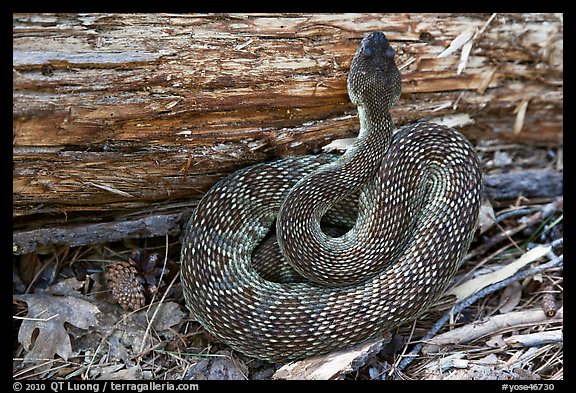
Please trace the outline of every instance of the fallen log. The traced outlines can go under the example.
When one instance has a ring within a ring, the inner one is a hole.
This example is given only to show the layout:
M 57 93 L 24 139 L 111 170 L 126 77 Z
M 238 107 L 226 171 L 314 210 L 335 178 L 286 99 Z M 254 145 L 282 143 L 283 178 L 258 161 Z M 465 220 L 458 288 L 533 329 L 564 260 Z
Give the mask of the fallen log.
M 282 156 L 314 153 L 332 141 L 354 135 L 359 128 L 356 113 L 346 94 L 346 76 L 354 50 L 365 32 L 383 30 L 395 48 L 403 79 L 403 95 L 392 113 L 399 126 L 420 119 L 450 122 L 474 142 L 488 140 L 561 146 L 563 125 L 563 15 L 541 14 L 276 14 L 240 15 L 99 14 L 13 14 L 13 230 L 19 231 L 121 221 L 146 210 L 146 215 L 184 201 L 197 200 L 218 178 L 249 164 Z
M 126 217 L 118 221 L 90 224 L 71 225 L 64 227 L 14 231 L 13 236 L 13 254 L 21 254 L 33 252 L 39 247 L 58 244 L 62 245 L 75 246 L 116 241 L 128 238 L 138 238 L 180 234 L 194 207 L 195 203 L 186 204 L 175 204 L 171 206 L 165 206 L 164 212 L 160 213 L 151 211 L 143 213 L 143 217 L 135 218 Z M 561 173 L 542 170 L 528 170 L 502 174 L 484 175 L 484 197 L 493 201 L 500 200 L 515 199 L 521 196 L 527 198 L 554 198 L 563 194 L 563 178 Z

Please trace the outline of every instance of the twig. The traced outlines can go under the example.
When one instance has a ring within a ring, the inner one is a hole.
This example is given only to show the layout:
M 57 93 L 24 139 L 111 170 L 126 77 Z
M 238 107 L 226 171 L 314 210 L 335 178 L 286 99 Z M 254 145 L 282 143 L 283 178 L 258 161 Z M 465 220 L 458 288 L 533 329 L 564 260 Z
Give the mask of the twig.
M 26 320 L 30 321 L 34 321 L 47 322 L 59 316 L 59 314 L 55 314 L 47 318 L 35 318 L 25 317 L 13 316 L 13 319 Z
M 163 302 L 168 292 L 175 280 L 175 277 L 167 289 L 162 297 L 151 318 L 150 319 L 141 342 L 140 348 L 138 352 L 141 353 L 144 348 L 146 340 L 150 331 L 151 327 Z M 169 241 L 168 235 L 166 235 L 165 256 L 161 273 L 160 277 L 158 281 L 159 285 L 162 281 L 166 270 L 166 264 L 168 259 L 168 255 Z M 153 304 L 155 300 L 157 292 L 155 292 L 152 297 L 150 304 L 148 307 L 148 312 L 150 311 Z
M 63 359 L 48 359 L 38 364 L 31 364 L 27 367 L 23 369 L 18 371 L 13 374 L 13 379 L 26 379 L 39 380 L 48 373 L 52 373 L 53 376 L 56 371 L 65 368 L 70 367 L 71 362 L 67 361 L 63 361 Z M 13 360 L 23 360 L 23 358 L 13 358 Z M 57 366 L 53 366 L 53 364 L 60 363 L 64 363 Z M 47 370 L 44 368 L 48 367 L 52 367 Z M 36 371 L 32 373 L 35 369 Z
M 482 289 L 474 294 L 465 299 L 443 315 L 432 327 L 428 333 L 422 337 L 419 343 L 415 345 L 408 355 L 398 364 L 396 368 L 391 371 L 391 376 L 395 378 L 398 371 L 402 371 L 411 364 L 418 355 L 427 340 L 429 340 L 443 327 L 453 314 L 457 314 L 474 303 L 478 300 L 507 286 L 514 281 L 518 281 L 551 268 L 557 267 L 563 265 L 563 254 L 555 257 L 546 263 L 527 270 L 521 271 L 506 279 Z
M 550 245 L 552 248 L 553 249 L 557 248 L 561 246 L 563 246 L 563 238 L 559 238 L 551 242 Z
M 529 308 L 531 309 L 520 311 L 513 311 L 497 315 L 492 315 L 477 321 L 472 322 L 437 335 L 426 342 L 426 344 L 422 349 L 423 355 L 438 354 L 442 347 L 449 345 L 456 345 L 461 346 L 475 341 L 481 338 L 491 337 L 496 334 L 501 334 L 505 332 L 510 332 L 514 334 L 519 334 L 517 330 L 537 325 L 545 324 L 547 325 L 563 321 L 563 308 L 560 308 L 559 313 L 554 317 L 548 317 L 543 311 L 538 308 Z M 502 341 L 506 342 L 507 338 Z
M 465 260 L 468 260 L 475 256 L 482 254 L 489 249 L 499 243 L 507 239 L 524 229 L 541 221 L 548 217 L 553 213 L 562 208 L 563 204 L 563 197 L 555 199 L 554 201 L 543 206 L 535 213 L 525 218 L 521 224 L 515 227 L 499 233 L 488 240 L 465 256 Z
M 508 211 L 498 215 L 496 218 L 496 222 L 500 223 L 501 222 L 509 218 L 518 216 L 522 216 L 540 211 L 542 209 L 538 207 L 524 207 L 519 209 Z
M 108 331 L 100 341 L 83 374 L 83 378 L 88 378 L 90 369 L 94 363 L 99 352 L 105 340 L 109 338 L 120 324 L 124 322 L 126 318 L 127 318 L 141 311 L 146 307 L 141 307 L 141 308 L 134 310 L 129 313 L 123 315 L 118 322 L 115 323 L 113 327 Z M 177 273 L 169 284 L 164 294 L 158 303 L 154 313 L 151 320 L 154 320 L 160 307 L 164 301 L 169 291 L 176 280 L 180 276 Z M 142 343 L 144 343 L 149 331 L 152 322 L 150 322 L 147 327 L 145 335 L 142 339 Z M 167 258 L 167 250 L 166 253 L 164 263 L 163 271 L 165 271 L 166 264 Z M 150 307 L 155 304 L 152 300 L 147 307 L 150 311 Z M 143 344 L 138 352 L 142 353 Z M 168 237 L 166 234 L 166 240 L 168 243 Z M 166 243 L 166 250 L 168 249 L 168 245 Z M 163 277 L 163 273 L 162 271 L 161 280 Z
M 488 26 L 496 16 L 497 14 L 498 13 L 493 13 L 489 18 L 485 24 L 483 26 L 476 34 L 474 38 L 475 39 L 476 39 L 481 35 L 482 35 Z

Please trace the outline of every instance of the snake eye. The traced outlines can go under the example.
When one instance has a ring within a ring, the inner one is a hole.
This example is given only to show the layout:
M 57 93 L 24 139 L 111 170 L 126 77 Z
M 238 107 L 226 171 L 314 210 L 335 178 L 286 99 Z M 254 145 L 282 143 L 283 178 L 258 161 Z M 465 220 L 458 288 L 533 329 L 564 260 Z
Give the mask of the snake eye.
M 394 49 L 390 46 L 386 49 L 385 54 L 387 57 L 392 58 L 394 57 L 396 53 Z

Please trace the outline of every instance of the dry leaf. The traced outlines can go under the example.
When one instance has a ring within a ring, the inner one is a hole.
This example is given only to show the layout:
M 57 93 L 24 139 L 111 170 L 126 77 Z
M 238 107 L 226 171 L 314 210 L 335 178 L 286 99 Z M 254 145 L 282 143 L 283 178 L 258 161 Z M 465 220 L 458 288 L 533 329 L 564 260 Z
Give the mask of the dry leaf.
M 497 150 L 499 151 L 494 152 L 494 157 L 491 161 L 492 166 L 497 167 L 495 168 L 500 168 L 509 166 L 513 164 L 513 160 L 509 153 L 505 151 L 503 151 Z
M 470 27 L 457 36 L 443 52 L 438 55 L 438 58 L 441 58 L 449 56 L 463 46 L 473 38 L 477 31 L 477 27 Z
M 51 295 L 56 295 L 65 296 L 69 295 L 78 294 L 78 289 L 82 288 L 85 284 L 85 282 L 79 281 L 76 277 L 73 277 L 62 280 L 48 288 L 48 293 Z
M 522 285 L 517 281 L 513 282 L 505 288 L 501 296 L 499 305 L 498 306 L 498 311 L 502 314 L 508 313 L 514 309 L 519 303 L 521 299 L 522 293 Z
M 43 294 L 14 295 L 14 298 L 24 301 L 28 304 L 28 313 L 21 326 L 18 335 L 18 340 L 28 352 L 24 358 L 24 362 L 31 362 L 41 359 L 52 359 L 56 353 L 66 361 L 72 353 L 70 338 L 63 323 L 69 323 L 81 329 L 86 329 L 97 324 L 96 314 L 99 313 L 99 309 L 87 301 L 73 297 L 52 296 Z
M 181 308 L 177 303 L 171 302 L 159 304 L 159 309 L 157 313 L 153 322 L 153 328 L 159 332 L 167 330 L 171 327 L 180 323 L 185 315 Z M 154 313 L 157 307 L 152 307 L 147 313 L 149 319 Z
M 321 148 L 324 152 L 343 151 L 347 150 L 355 141 L 358 138 L 354 137 L 352 138 L 338 139 L 331 142 L 327 145 Z
M 483 199 L 480 209 L 478 221 L 478 225 L 480 233 L 484 233 L 496 223 L 496 219 L 493 207 L 488 199 Z
M 248 373 L 248 367 L 239 359 L 233 356 L 229 351 L 221 350 L 215 354 L 219 356 L 213 357 L 207 377 L 208 380 L 246 380 Z
M 442 357 L 437 360 L 429 362 L 425 367 L 427 370 L 426 379 L 439 379 L 434 376 L 434 374 L 447 372 L 445 371 L 456 368 L 468 368 L 469 361 L 463 358 L 467 355 L 463 352 L 456 352 L 456 353 L 449 355 L 445 357 Z
M 143 374 L 142 370 L 140 366 L 135 366 L 127 368 L 123 365 L 115 365 L 111 366 L 102 368 L 103 372 L 101 374 L 96 380 L 142 380 L 143 378 L 142 374 Z
M 157 305 L 152 306 L 149 310 L 148 306 L 138 312 L 125 316 L 120 324 L 114 324 L 114 329 L 113 336 L 117 337 L 121 345 L 127 348 L 132 348 L 132 351 L 140 352 L 145 351 L 157 344 L 163 338 L 171 338 L 176 334 L 171 327 L 180 323 L 185 315 L 178 304 L 173 302 L 161 303 L 156 314 Z M 151 330 L 147 327 L 152 323 Z
M 497 335 L 493 336 L 488 340 L 485 342 L 488 347 L 495 348 L 504 348 L 507 346 L 502 337 L 502 333 Z
M 513 131 L 514 135 L 518 135 L 521 131 L 523 127 L 527 109 L 530 98 L 524 98 L 518 105 L 515 111 L 516 113 L 516 118 L 513 127 Z
M 247 380 L 248 368 L 243 361 L 236 357 L 230 352 L 225 350 L 222 350 L 212 355 L 208 355 L 200 360 L 195 364 L 191 366 L 186 374 L 185 379 L 200 380 Z
M 472 39 L 467 42 L 466 42 L 462 48 L 461 54 L 460 61 L 457 67 L 457 75 L 460 75 L 466 67 L 471 49 L 473 44 L 474 39 Z
M 449 127 L 463 127 L 475 123 L 474 119 L 467 113 L 458 113 L 460 114 L 448 115 L 436 118 L 430 119 L 430 123 L 442 125 Z
M 506 379 L 507 374 L 499 370 L 498 369 L 498 360 L 494 353 L 481 359 L 472 361 L 471 360 L 468 369 L 460 369 L 454 370 L 444 377 L 445 380 L 493 380 Z

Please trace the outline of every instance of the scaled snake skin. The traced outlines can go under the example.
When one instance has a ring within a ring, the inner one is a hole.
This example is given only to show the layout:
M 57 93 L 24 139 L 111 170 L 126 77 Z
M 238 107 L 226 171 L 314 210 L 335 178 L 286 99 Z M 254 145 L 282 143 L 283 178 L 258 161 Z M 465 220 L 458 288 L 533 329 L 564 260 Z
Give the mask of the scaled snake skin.
M 428 309 L 444 292 L 458 268 L 472 240 L 480 206 L 481 174 L 477 157 L 472 146 L 459 132 L 444 126 L 422 122 L 404 126 L 393 135 L 394 127 L 389 110 L 400 97 L 401 77 L 394 60 L 395 53 L 383 33 L 376 32 L 367 35 L 360 44 L 352 61 L 348 77 L 348 95 L 358 109 L 360 129 L 356 142 L 340 157 L 322 155 L 286 158 L 245 168 L 218 182 L 203 198 L 190 218 L 182 241 L 181 270 L 185 300 L 193 318 L 214 336 L 245 355 L 274 362 L 283 362 L 342 349 L 367 340 L 416 318 Z M 349 225 L 338 233 L 328 234 L 327 224 Z M 260 251 L 259 244 L 269 236 L 272 249 Z M 274 274 L 276 268 L 285 273 Z

